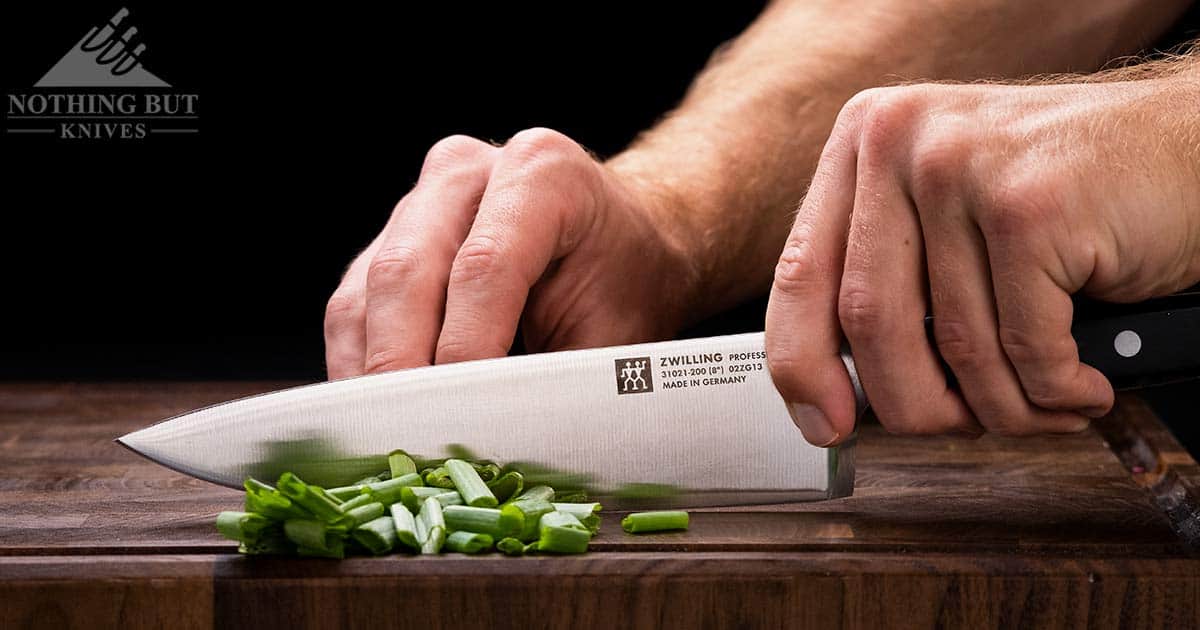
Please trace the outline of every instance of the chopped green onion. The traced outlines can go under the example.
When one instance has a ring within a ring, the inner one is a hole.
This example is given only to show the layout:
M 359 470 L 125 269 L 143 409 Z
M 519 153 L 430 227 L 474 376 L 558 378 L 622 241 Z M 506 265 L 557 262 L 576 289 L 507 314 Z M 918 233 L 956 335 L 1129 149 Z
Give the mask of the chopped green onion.
M 392 516 L 381 516 L 375 519 L 362 524 L 351 532 L 351 536 L 359 543 L 374 555 L 380 555 L 390 552 L 395 546 L 397 539 L 397 533 Z
M 443 508 L 452 505 L 463 505 L 463 501 L 461 495 L 455 491 L 445 491 L 434 496 L 433 498 L 437 499 Z
M 523 476 L 518 471 L 509 471 L 499 477 L 487 482 L 487 486 L 498 502 L 502 503 L 519 494 L 523 488 Z
M 414 550 L 420 550 L 421 543 L 417 535 L 416 522 L 411 512 L 402 503 L 395 503 L 390 506 L 390 511 L 398 541 L 402 544 Z
M 516 538 L 510 537 L 506 537 L 496 543 L 496 548 L 506 555 L 513 556 L 519 556 L 536 551 L 537 543 L 526 544 Z
M 417 473 L 417 469 L 414 460 L 403 450 L 396 450 L 389 453 L 388 460 L 390 473 L 392 478 L 397 478 L 405 475 Z
M 425 541 L 421 547 L 420 553 L 424 555 L 434 555 L 440 552 L 446 539 L 445 526 L 438 525 L 431 528 Z
M 500 467 L 493 463 L 473 463 L 472 461 L 471 465 L 476 472 L 484 482 L 493 480 L 500 476 Z
M 600 518 L 599 513 L 603 507 L 598 503 L 559 503 L 557 502 L 552 504 L 556 511 L 569 513 L 573 515 L 586 527 L 594 534 L 598 531 L 600 524 Z
M 655 511 L 651 512 L 630 513 L 621 522 L 622 529 L 629 533 L 638 533 L 673 530 L 686 530 L 689 525 L 689 516 L 687 512 L 681 511 Z
M 342 503 L 339 507 L 343 512 L 347 512 L 361 506 L 375 502 L 375 499 L 371 495 L 361 494 Z
M 510 536 L 516 536 L 523 529 L 524 517 L 520 510 L 510 505 L 501 509 L 464 506 L 447 506 L 444 510 L 445 524 L 453 531 L 465 531 L 486 533 L 497 539 Z
M 465 531 L 455 531 L 447 536 L 445 540 L 445 548 L 451 551 L 468 554 L 473 554 L 488 550 L 492 547 L 493 539 L 490 535 L 482 533 L 477 533 Z
M 267 517 L 254 513 L 227 511 L 222 511 L 217 518 L 216 525 L 218 530 L 224 537 L 241 542 L 255 542 L 263 537 L 264 532 L 272 528 L 273 524 Z
M 554 501 L 559 502 L 574 502 L 576 503 L 587 502 L 587 493 L 581 490 L 563 490 L 565 491 L 556 492 Z
M 553 507 L 556 511 L 568 513 L 573 515 L 581 521 L 585 518 L 601 511 L 602 507 L 600 503 L 577 503 L 553 502 Z
M 467 505 L 473 507 L 494 507 L 499 504 L 496 498 L 472 465 L 462 460 L 450 459 L 445 462 L 445 467 L 455 487 Z
M 297 547 L 297 555 L 312 557 L 320 557 L 342 559 L 345 555 L 343 538 L 333 538 L 330 544 L 327 548 L 315 548 L 300 546 Z
M 594 535 L 598 533 L 601 523 L 601 518 L 599 514 L 594 514 L 578 520 Z
M 573 515 L 568 513 L 555 511 L 542 516 L 539 524 L 539 528 L 555 527 L 576 529 L 582 531 L 587 531 L 587 528 Z
M 242 541 L 239 545 L 238 549 L 239 553 L 250 555 L 267 555 L 288 554 L 293 550 L 280 529 L 274 527 L 262 537 L 254 541 Z
M 366 487 L 365 485 L 351 485 L 349 486 L 345 486 L 333 488 L 326 491 L 329 495 L 344 502 L 353 498 L 361 494 L 362 489 Z
M 570 514 L 561 512 L 552 512 L 541 516 L 536 550 L 555 553 L 585 553 L 592 534 L 577 518 Z
M 279 491 L 293 502 L 306 509 L 320 520 L 327 522 L 339 521 L 344 513 L 338 508 L 339 504 L 316 486 L 310 486 L 291 473 L 286 471 L 280 477 L 277 484 Z
M 293 518 L 312 518 L 311 512 L 297 505 L 273 487 L 249 477 L 244 484 L 246 492 L 245 499 L 245 511 L 260 514 L 274 520 L 281 521 Z
M 583 501 L 579 491 L 557 492 L 545 483 L 525 488 L 526 473 L 516 467 L 503 468 L 495 463 L 457 455 L 447 460 L 416 460 L 403 451 L 393 451 L 388 458 L 388 469 L 351 485 L 327 489 L 304 482 L 295 472 L 283 472 L 274 487 L 252 478 L 245 479 L 245 512 L 220 512 L 215 523 L 221 535 L 239 542 L 239 552 L 246 554 L 288 554 L 318 557 L 342 558 L 349 554 L 383 554 L 404 549 L 430 555 L 443 550 L 477 554 L 494 547 L 511 556 L 537 552 L 574 553 L 584 551 L 599 526 L 599 504 Z M 377 459 L 368 467 L 355 467 L 359 475 L 379 465 Z
M 330 502 L 339 505 L 344 502 L 342 500 L 329 494 L 325 489 L 314 485 L 309 485 L 310 489 L 313 493 Z
M 284 522 L 284 532 L 287 539 L 302 548 L 331 551 L 341 542 L 341 537 L 335 532 L 330 530 L 326 523 L 318 520 L 304 519 L 294 519 Z
M 417 538 L 423 545 L 428 539 L 435 527 L 441 527 L 444 531 L 447 526 L 441 506 L 440 502 L 434 497 L 430 497 L 425 500 L 419 513 L 416 517 L 416 528 Z
M 413 487 L 402 487 L 400 492 L 401 502 L 413 513 L 419 512 L 424 499 L 447 493 L 446 489 L 433 486 L 417 486 Z
M 523 501 L 537 501 L 539 500 L 549 502 L 554 500 L 555 492 L 551 487 L 544 485 L 537 485 L 529 488 L 514 498 L 510 498 L 508 502 Z
M 539 520 L 543 515 L 555 511 L 554 506 L 547 501 L 536 499 L 531 500 L 521 500 L 508 504 L 503 508 L 518 511 L 522 514 L 522 521 L 523 525 L 516 537 L 525 542 L 536 540 L 538 533 Z
M 410 473 L 379 482 L 366 485 L 360 492 L 364 495 L 370 495 L 377 501 L 389 505 L 401 500 L 401 491 L 403 487 L 424 486 L 421 477 L 415 473 Z
M 450 477 L 448 469 L 444 466 L 438 466 L 438 467 L 430 469 L 422 475 L 426 485 L 431 486 L 439 487 L 447 489 L 455 489 L 454 483 Z
M 356 527 L 368 522 L 376 519 L 383 515 L 386 510 L 385 506 L 381 503 L 377 502 L 371 502 L 348 510 L 346 514 L 352 521 L 351 527 Z

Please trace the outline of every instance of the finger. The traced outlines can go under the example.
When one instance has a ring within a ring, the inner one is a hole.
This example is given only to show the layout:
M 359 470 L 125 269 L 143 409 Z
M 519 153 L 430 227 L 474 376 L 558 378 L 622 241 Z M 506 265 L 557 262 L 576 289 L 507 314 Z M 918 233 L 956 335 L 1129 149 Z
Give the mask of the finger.
M 765 340 L 768 366 L 777 389 L 786 402 L 793 420 L 810 443 L 820 446 L 833 446 L 852 433 L 856 419 L 855 394 L 845 367 L 840 358 L 842 334 L 837 318 L 837 298 L 850 212 L 855 198 L 855 147 L 853 138 L 856 122 L 852 119 L 839 125 L 826 145 L 811 185 L 799 211 L 776 268 L 766 313 Z
M 383 234 L 380 246 L 369 266 L 366 277 L 365 327 L 366 346 L 361 370 L 371 373 L 428 365 L 432 362 L 441 324 L 449 274 L 457 250 L 468 232 L 489 178 L 497 149 L 489 144 L 463 136 L 455 136 L 439 142 L 428 154 L 417 185 L 398 206 Z
M 1027 399 L 1035 405 L 1045 409 L 1076 411 L 1092 418 L 1103 416 L 1112 408 L 1114 393 L 1109 381 L 1097 370 L 1080 362 L 1077 345 L 1071 334 L 1073 307 L 1069 294 L 1026 252 L 1018 256 L 997 244 L 989 253 L 997 303 L 1001 347 L 1014 368 Z
M 931 204 L 921 206 L 921 218 L 928 255 L 935 340 L 941 355 L 954 373 L 963 396 L 979 422 L 990 431 L 1011 435 L 1022 435 L 1079 431 L 1087 426 L 1087 420 L 1078 414 L 1037 409 L 1026 399 L 1015 371 L 1001 348 L 986 247 L 983 237 L 965 211 L 934 210 Z
M 324 336 L 328 379 L 333 380 L 361 374 L 366 343 L 365 318 L 365 279 L 369 262 L 373 259 L 381 241 L 381 234 L 352 262 L 337 288 L 327 303 L 324 321 Z
M 980 434 L 982 430 L 958 394 L 950 388 L 944 370 L 928 338 L 924 323 L 927 307 L 923 241 L 917 214 L 894 169 L 896 142 L 864 142 L 858 162 L 858 186 L 851 224 L 839 299 L 839 320 L 854 356 L 862 385 L 881 423 L 892 432 L 908 434 L 934 434 L 951 433 Z
M 436 363 L 502 356 L 510 349 L 529 290 L 553 261 L 568 254 L 590 228 L 597 213 L 597 200 L 602 193 L 599 169 L 583 149 L 564 136 L 548 130 L 535 129 L 518 133 L 505 147 L 498 158 L 474 222 L 451 267 L 446 295 L 446 312 L 436 351 Z

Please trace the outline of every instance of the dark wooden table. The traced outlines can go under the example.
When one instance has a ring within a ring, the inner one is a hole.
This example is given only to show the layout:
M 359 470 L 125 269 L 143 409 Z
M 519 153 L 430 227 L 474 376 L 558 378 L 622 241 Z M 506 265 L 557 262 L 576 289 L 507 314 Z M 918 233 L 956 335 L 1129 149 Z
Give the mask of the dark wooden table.
M 0 384 L 0 628 L 68 628 L 401 627 L 424 628 L 890 627 L 1051 628 L 1071 627 L 1200 628 L 1199 468 L 1137 398 L 1123 398 L 1116 412 L 1084 434 L 1064 438 L 959 440 L 900 438 L 868 423 L 861 432 L 856 496 L 831 502 L 697 511 L 690 532 L 634 537 L 620 533 L 617 516 L 609 514 L 590 554 L 577 557 L 383 557 L 337 561 L 239 556 L 214 530 L 215 513 L 240 506 L 240 493 L 186 477 L 155 465 L 112 443 L 117 435 L 190 408 L 287 385 L 287 383 Z

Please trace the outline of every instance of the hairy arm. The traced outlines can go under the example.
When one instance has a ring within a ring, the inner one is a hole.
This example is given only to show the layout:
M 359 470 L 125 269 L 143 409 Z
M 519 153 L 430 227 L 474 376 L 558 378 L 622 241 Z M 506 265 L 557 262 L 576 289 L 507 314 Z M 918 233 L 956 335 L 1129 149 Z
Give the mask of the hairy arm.
M 689 318 L 692 322 L 764 292 L 770 287 L 772 270 L 793 219 L 796 201 L 802 197 L 839 109 L 852 95 L 866 88 L 918 78 L 964 80 L 1064 72 L 1091 72 L 1114 57 L 1135 53 L 1171 24 L 1190 3 L 1179 0 L 1147 3 L 1124 0 L 1074 0 L 1052 3 L 1017 0 L 899 2 L 895 0 L 783 0 L 773 3 L 744 34 L 717 52 L 678 108 L 624 152 L 608 162 L 608 167 L 631 185 L 657 200 L 667 230 L 673 230 L 690 253 L 698 288 L 692 298 Z

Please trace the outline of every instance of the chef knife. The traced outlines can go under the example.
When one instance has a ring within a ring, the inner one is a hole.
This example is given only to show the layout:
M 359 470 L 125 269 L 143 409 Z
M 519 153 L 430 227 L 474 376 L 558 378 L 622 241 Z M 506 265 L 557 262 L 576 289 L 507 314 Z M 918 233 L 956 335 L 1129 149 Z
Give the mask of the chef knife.
M 463 455 L 521 468 L 532 482 L 544 481 L 556 487 L 580 487 L 619 504 L 712 505 L 829 499 L 851 494 L 854 480 L 854 442 L 826 450 L 808 445 L 793 424 L 768 374 L 762 333 L 745 334 L 519 356 L 426 367 L 303 386 L 219 404 L 171 418 L 117 439 L 121 444 L 165 466 L 215 483 L 238 488 L 247 476 L 270 480 L 289 469 L 312 483 L 333 487 L 386 468 L 386 452 L 399 448 L 426 460 Z M 1073 332 L 1083 361 L 1100 369 L 1118 388 L 1138 387 L 1194 377 L 1200 372 L 1200 293 L 1188 293 L 1126 306 L 1079 304 Z M 842 354 L 862 409 L 867 403 L 849 352 Z

